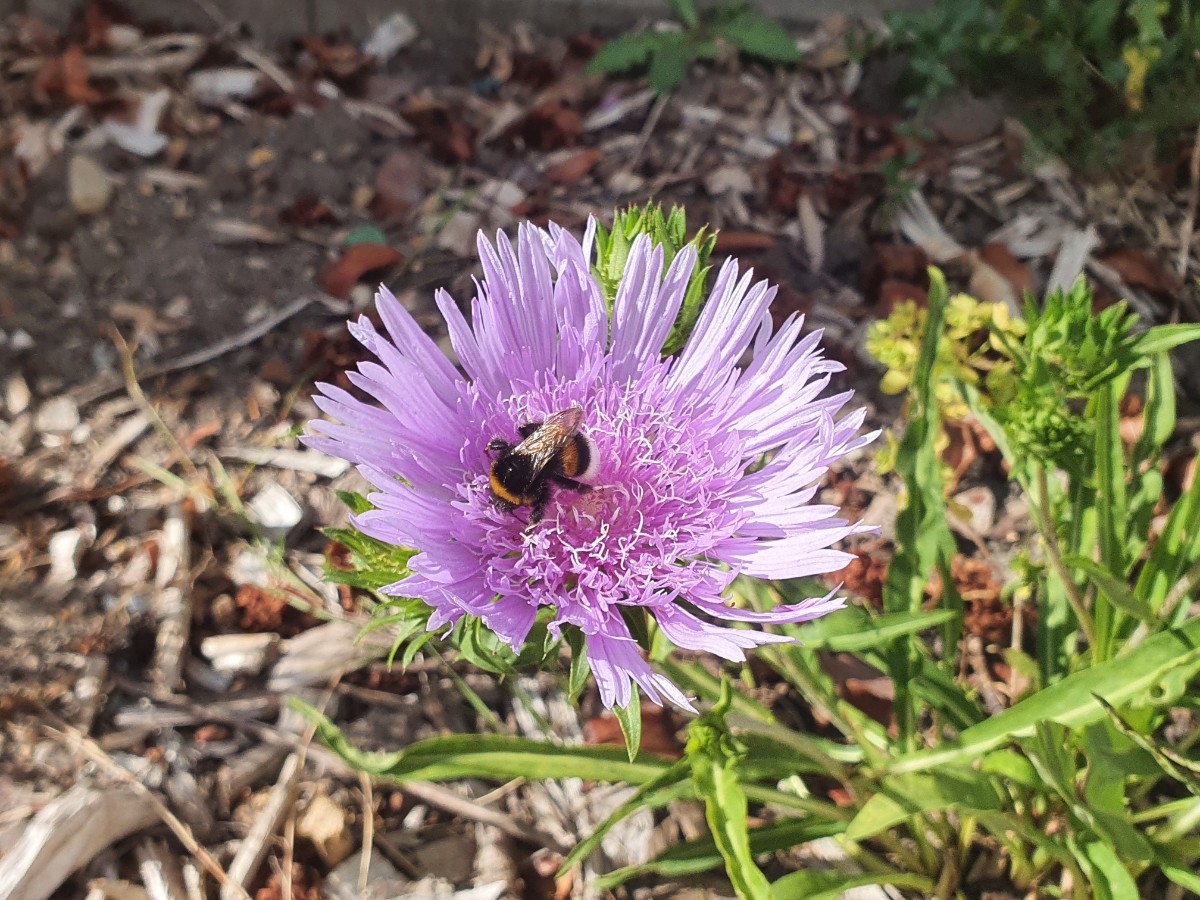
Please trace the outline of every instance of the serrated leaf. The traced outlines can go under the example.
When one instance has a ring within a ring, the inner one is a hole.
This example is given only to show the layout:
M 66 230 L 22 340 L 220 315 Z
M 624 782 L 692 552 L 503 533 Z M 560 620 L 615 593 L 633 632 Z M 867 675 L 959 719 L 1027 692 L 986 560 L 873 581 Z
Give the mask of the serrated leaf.
M 348 570 L 337 568 L 326 561 L 325 576 L 327 580 L 369 590 L 376 590 L 406 579 L 409 573 L 407 564 L 416 551 L 387 544 L 351 528 L 323 528 L 322 533 L 325 537 L 346 547 L 351 553 L 353 569 Z

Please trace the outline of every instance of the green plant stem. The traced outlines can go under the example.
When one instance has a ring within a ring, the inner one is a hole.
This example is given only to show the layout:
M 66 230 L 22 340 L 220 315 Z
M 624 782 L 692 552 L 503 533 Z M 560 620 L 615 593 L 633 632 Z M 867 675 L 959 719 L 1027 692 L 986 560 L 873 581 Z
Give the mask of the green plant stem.
M 1167 623 L 1174 613 L 1176 609 L 1200 584 L 1200 561 L 1196 561 L 1165 597 L 1157 613 L 1159 620 L 1163 623 Z M 1148 623 L 1142 623 L 1135 630 L 1127 641 L 1123 652 L 1126 652 L 1141 643 L 1150 633 Z
M 1095 652 L 1098 640 L 1095 624 L 1072 576 L 1064 563 L 1056 532 L 1050 514 L 1050 499 L 1047 473 L 1045 467 L 1038 467 L 1036 476 L 1038 497 L 1036 521 L 1039 532 L 1045 544 L 1049 562 L 1062 583 L 1068 600 L 1075 614 L 1091 650 Z
M 1169 844 L 1183 837 L 1200 825 L 1200 802 L 1195 802 L 1191 808 L 1183 811 L 1160 828 L 1150 833 L 1156 843 Z

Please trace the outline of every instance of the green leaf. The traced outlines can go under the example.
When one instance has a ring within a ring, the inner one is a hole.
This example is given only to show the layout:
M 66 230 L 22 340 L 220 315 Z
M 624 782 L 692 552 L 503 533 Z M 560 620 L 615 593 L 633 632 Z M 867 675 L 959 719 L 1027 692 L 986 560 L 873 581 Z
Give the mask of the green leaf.
M 1200 760 L 1193 760 L 1179 754 L 1162 743 L 1142 734 L 1127 723 L 1112 705 L 1097 695 L 1096 700 L 1101 704 L 1117 729 L 1141 749 L 1152 757 L 1163 772 L 1182 784 L 1193 794 L 1200 797 Z
M 1116 577 L 1105 567 L 1088 558 L 1077 556 L 1068 556 L 1063 559 L 1067 566 L 1082 571 L 1111 604 L 1139 621 L 1148 622 L 1154 620 L 1154 613 L 1143 600 L 1137 597 L 1125 581 Z
M 393 546 L 366 535 L 352 528 L 324 528 L 321 533 L 327 538 L 343 545 L 351 551 L 353 569 L 349 570 L 338 569 L 326 561 L 325 580 L 341 583 L 368 590 L 377 590 L 407 578 L 409 573 L 407 563 L 417 551 L 411 549 Z
M 941 748 L 914 752 L 896 760 L 889 768 L 892 773 L 925 771 L 931 768 L 974 760 L 989 750 L 1015 739 L 1033 735 L 1039 722 L 1054 721 L 1071 728 L 1078 728 L 1103 718 L 1106 714 L 1093 695 L 1099 695 L 1114 705 L 1143 703 L 1170 674 L 1188 677 L 1200 670 L 1200 617 L 1179 628 L 1158 633 L 1121 657 L 1073 674 L 999 714 L 964 731 L 956 741 Z
M 750 56 L 769 62 L 786 64 L 797 62 L 799 57 L 795 38 L 777 23 L 756 13 L 748 12 L 727 23 L 720 29 L 722 35 L 740 51 Z
M 359 514 L 375 508 L 373 504 L 364 496 L 356 492 L 341 490 L 335 490 L 336 495 L 343 504 L 348 507 L 352 514 Z
M 1138 577 L 1136 593 L 1157 613 L 1164 599 L 1200 555 L 1200 478 L 1195 478 L 1191 486 L 1175 504 L 1167 517 L 1167 521 Z
M 604 45 L 591 59 L 588 68 L 592 73 L 607 74 L 618 74 L 646 64 L 651 54 L 660 42 L 657 34 L 647 31 L 624 35 Z
M 904 889 L 910 889 L 924 896 L 932 895 L 935 889 L 935 882 L 926 876 L 899 872 L 863 874 L 848 874 L 836 871 L 810 869 L 787 874 L 772 885 L 776 900 L 837 900 L 853 888 L 876 885 Z
M 369 753 L 355 748 L 331 721 L 314 708 L 295 698 L 289 698 L 290 705 L 316 725 L 319 738 L 350 765 L 369 774 L 402 783 L 409 780 L 443 781 L 474 778 L 503 782 L 516 778 L 531 779 L 585 778 L 589 780 L 640 785 L 658 777 L 673 765 L 674 761 L 644 753 L 639 762 L 630 763 L 624 750 L 610 747 L 570 747 L 502 735 L 472 734 L 453 735 L 421 741 L 395 753 Z
M 568 700 L 573 705 L 578 699 L 587 685 L 590 672 L 590 666 L 587 660 L 586 649 L 586 637 L 580 628 L 573 625 L 564 625 L 562 631 L 566 642 L 571 651 L 571 657 L 567 688 Z
M 625 742 L 628 758 L 631 763 L 636 759 L 640 748 L 642 729 L 642 716 L 640 694 L 637 684 L 633 683 L 631 687 L 631 695 L 628 705 L 614 707 L 613 711 L 619 723 Z
M 935 372 L 946 319 L 948 292 L 943 274 L 935 268 L 929 268 L 929 303 L 920 353 L 914 369 L 909 420 L 897 452 L 896 467 L 906 487 L 905 505 L 896 517 L 896 549 L 884 583 L 884 606 L 887 612 L 917 614 L 923 606 L 925 587 L 935 567 L 942 576 L 944 606 L 957 614 L 945 622 L 942 635 L 943 646 L 956 647 L 961 633 L 962 600 L 954 586 L 950 565 L 957 547 L 945 514 L 942 465 L 936 444 L 940 429 Z M 897 640 L 887 653 L 888 670 L 895 684 L 895 714 L 902 747 L 913 743 L 919 713 L 909 683 L 922 651 L 909 640 Z
M 699 28 L 699 16 L 695 5 L 694 0 L 670 0 L 670 3 L 676 15 L 686 28 L 693 30 Z
M 810 623 L 785 629 L 786 633 L 794 637 L 809 650 L 828 650 L 834 652 L 860 652 L 865 650 L 882 648 L 889 642 L 936 627 L 954 619 L 959 614 L 952 610 L 936 610 L 929 612 L 901 612 L 872 615 L 860 606 L 848 606 L 836 615 L 823 617 Z
M 650 862 L 623 868 L 599 877 L 595 886 L 598 891 L 609 891 L 631 879 L 652 875 L 667 879 L 702 873 L 721 865 L 723 859 L 713 837 L 711 835 L 674 845 Z M 768 853 L 786 851 L 814 840 L 839 834 L 845 829 L 844 823 L 816 821 L 809 819 L 785 819 L 773 824 L 750 830 L 748 834 L 751 853 L 756 857 Z
M 1082 851 L 1090 865 L 1088 874 L 1097 900 L 1104 898 L 1111 900 L 1139 900 L 1140 896 L 1136 883 L 1112 847 L 1100 840 L 1092 840 L 1083 844 Z
M 1149 329 L 1136 340 L 1134 348 L 1137 352 L 1145 356 L 1149 356 L 1170 350 L 1185 343 L 1200 340 L 1200 324 L 1175 324 L 1155 326 Z
M 1165 876 L 1173 882 L 1194 893 L 1200 895 L 1200 876 L 1195 871 L 1167 862 L 1161 861 L 1157 864 Z
M 849 840 L 862 841 L 894 827 L 915 815 L 935 810 L 958 809 L 968 813 L 978 811 L 1000 811 L 1004 806 L 1004 800 L 990 779 L 981 778 L 978 772 L 970 768 L 945 766 L 930 774 L 911 774 L 885 777 L 877 791 L 865 804 L 847 828 L 846 836 Z
M 649 86 L 660 95 L 668 94 L 681 84 L 685 77 L 692 58 L 687 41 L 681 35 L 662 35 L 660 40 L 652 55 L 648 77 Z

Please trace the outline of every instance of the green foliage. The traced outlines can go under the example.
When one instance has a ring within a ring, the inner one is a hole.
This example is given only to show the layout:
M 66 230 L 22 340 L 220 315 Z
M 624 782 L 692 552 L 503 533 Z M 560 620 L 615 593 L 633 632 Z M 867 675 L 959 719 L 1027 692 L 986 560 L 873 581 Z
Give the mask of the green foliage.
M 650 203 L 642 207 L 633 207 L 614 213 L 614 223 L 610 230 L 599 224 L 596 236 L 596 262 L 593 267 L 593 274 L 600 286 L 611 313 L 634 240 L 641 235 L 649 235 L 652 244 L 663 247 L 664 261 L 664 274 L 683 247 L 691 247 L 698 256 L 680 310 L 663 348 L 664 355 L 673 355 L 683 348 L 698 319 L 703 306 L 707 277 L 711 268 L 708 261 L 715 246 L 716 237 L 702 227 L 690 240 L 687 236 L 686 216 L 682 207 L 673 207 L 665 217 L 660 204 Z
M 989 393 L 1003 392 L 1012 380 L 1012 365 L 1008 343 L 1021 339 L 1026 329 L 1023 320 L 1011 317 L 1004 303 L 982 303 L 967 294 L 957 294 L 949 298 L 945 311 L 945 331 L 933 366 L 934 390 L 941 415 L 951 419 L 963 419 L 969 411 L 956 386 L 960 381 L 975 385 L 985 385 Z M 868 329 L 866 347 L 868 353 L 887 369 L 880 386 L 886 394 L 900 394 L 912 385 L 916 365 L 921 356 L 921 344 L 930 312 L 910 300 L 897 305 L 887 318 L 873 323 Z
M 909 56 L 910 96 L 922 106 L 955 86 L 964 85 L 981 92 L 1001 91 L 1015 100 L 1045 144 L 1055 152 L 1068 152 L 1091 164 L 1116 162 L 1122 142 L 1139 135 L 1173 138 L 1172 130 L 1200 121 L 1200 23 L 1189 0 L 938 0 L 931 9 L 894 14 L 889 18 L 894 46 Z
M 679 22 L 679 28 L 667 31 L 648 30 L 624 35 L 606 44 L 591 60 L 590 70 L 597 73 L 616 74 L 646 67 L 650 86 L 660 94 L 668 94 L 682 83 L 692 62 L 717 58 L 722 44 L 730 46 L 738 52 L 766 62 L 785 64 L 796 62 L 799 58 L 795 40 L 776 22 L 754 11 L 749 2 L 731 2 L 712 10 L 698 11 L 693 0 L 670 0 Z
M 675 761 L 638 751 L 641 720 L 638 696 L 619 713 L 627 748 L 569 747 L 493 734 L 439 737 L 391 754 L 363 754 L 310 708 L 322 740 L 354 766 L 393 781 L 580 777 L 631 784 L 636 790 L 563 864 L 566 870 L 586 858 L 615 824 L 634 812 L 686 800 L 703 802 L 710 835 L 675 847 L 647 864 L 604 874 L 596 888 L 611 889 L 635 876 L 673 877 L 722 866 L 741 897 L 834 897 L 858 885 L 883 884 L 920 896 L 973 896 L 985 888 L 976 873 L 1000 871 L 1016 893 L 1079 898 L 1166 896 L 1170 886 L 1200 890 L 1200 729 L 1193 723 L 1200 666 L 1200 620 L 1189 612 L 1200 578 L 1200 478 L 1158 522 L 1163 450 L 1175 429 L 1174 384 L 1168 351 L 1200 337 L 1200 326 L 1166 326 L 1139 332 L 1136 318 L 1121 304 L 1097 313 L 1084 283 L 1027 306 L 1022 320 L 948 292 L 940 272 L 932 271 L 928 311 L 909 308 L 872 335 L 872 343 L 910 390 L 908 422 L 896 449 L 896 469 L 906 488 L 880 613 L 856 606 L 809 623 L 776 627 L 795 642 L 763 646 L 757 654 L 827 726 L 821 736 L 786 727 L 765 705 L 698 663 L 681 660 L 644 618 L 631 617 L 630 629 L 658 668 L 694 695 L 704 714 L 689 723 L 683 758 Z M 1001 703 L 982 695 L 960 648 L 963 612 L 949 565 L 956 548 L 946 520 L 938 442 L 946 408 L 975 417 L 992 435 L 1028 505 L 1039 534 L 1012 570 L 1010 592 L 1036 607 L 1032 654 L 1008 647 L 1005 658 L 1030 684 Z M 547 611 L 518 655 L 476 623 L 459 622 L 448 640 L 463 658 L 502 676 L 526 667 L 559 668 L 568 690 L 577 695 L 588 675 L 582 634 L 565 629 L 570 669 L 546 627 Z M 871 716 L 849 702 L 822 660 L 829 653 L 849 654 L 891 687 L 891 716 Z M 643 211 L 622 219 L 599 239 L 604 273 L 620 271 L 632 236 L 645 227 L 675 254 L 687 236 L 680 221 Z M 854 864 L 837 870 L 795 872 L 770 883 L 763 855 L 832 837 Z M 739 577 L 730 589 L 737 604 L 760 611 L 826 592 L 809 579 L 775 584 Z M 415 600 L 382 600 L 379 622 L 396 626 L 407 659 L 427 638 L 428 610 Z M 408 556 L 342 535 L 365 585 L 405 572 Z M 1145 398 L 1139 439 L 1121 440 L 1121 403 L 1136 385 Z M 933 606 L 925 589 L 936 572 L 943 586 Z M 364 500 L 347 496 L 352 509 L 365 512 Z

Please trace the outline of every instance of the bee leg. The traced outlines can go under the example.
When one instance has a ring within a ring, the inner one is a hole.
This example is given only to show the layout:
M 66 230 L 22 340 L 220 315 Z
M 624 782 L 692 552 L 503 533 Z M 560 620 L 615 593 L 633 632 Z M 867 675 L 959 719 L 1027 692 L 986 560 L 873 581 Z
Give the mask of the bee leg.
M 529 422 L 519 427 L 518 431 L 522 438 L 528 438 L 542 426 L 543 422 Z
M 589 492 L 593 489 L 591 485 L 588 485 L 571 478 L 557 474 L 551 474 L 549 477 L 557 484 L 562 487 L 578 492 L 576 493 L 584 494 Z
M 543 483 L 531 506 L 528 527 L 531 528 L 542 520 L 547 506 L 550 500 L 551 495 L 548 483 Z

